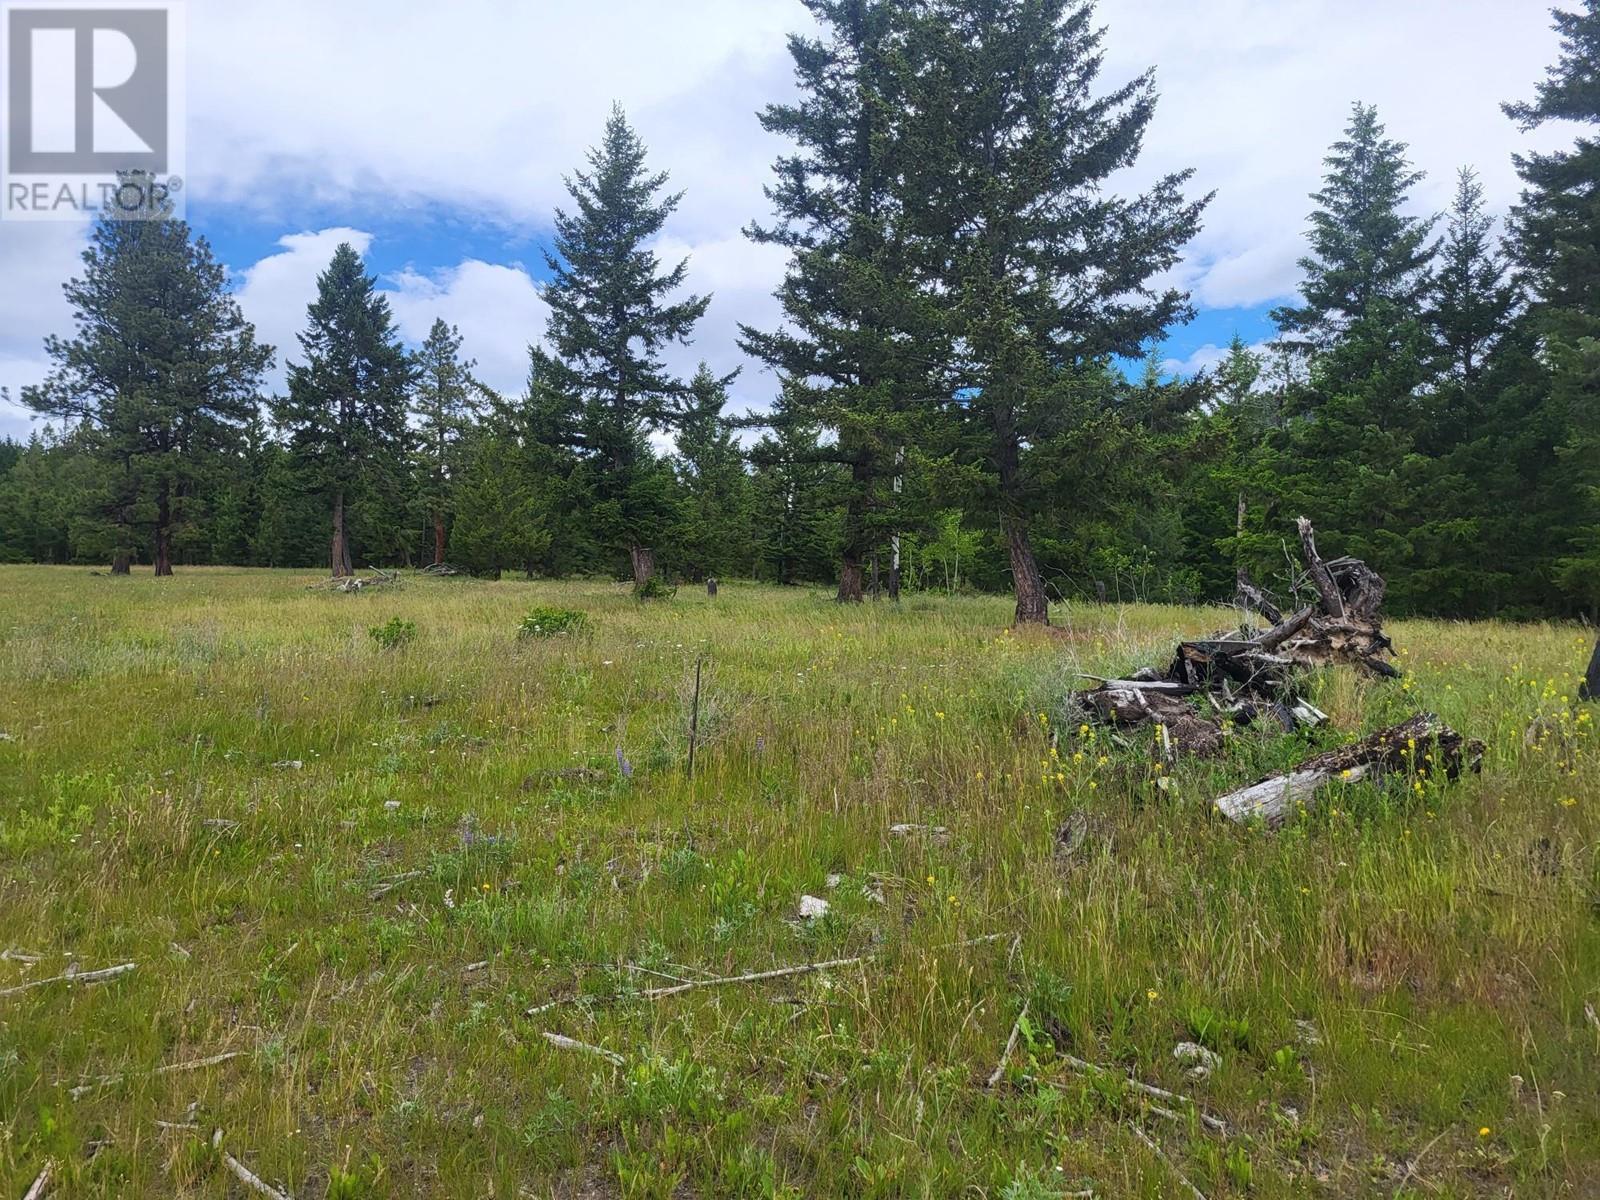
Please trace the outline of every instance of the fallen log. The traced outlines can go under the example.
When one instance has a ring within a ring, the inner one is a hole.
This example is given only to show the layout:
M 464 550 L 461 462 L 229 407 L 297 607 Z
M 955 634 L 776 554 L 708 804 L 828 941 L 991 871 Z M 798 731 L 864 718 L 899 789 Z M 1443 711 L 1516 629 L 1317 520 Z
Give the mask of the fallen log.
M 1290 771 L 1278 773 L 1216 799 L 1213 806 L 1227 818 L 1240 822 L 1259 818 L 1270 828 L 1278 828 L 1299 805 L 1307 803 L 1321 787 L 1336 781 L 1351 782 L 1397 772 L 1442 773 L 1453 781 L 1465 770 L 1478 771 L 1484 750 L 1483 742 L 1465 739 L 1432 713 L 1423 712 L 1396 725 L 1375 732 L 1354 743 L 1310 757 Z

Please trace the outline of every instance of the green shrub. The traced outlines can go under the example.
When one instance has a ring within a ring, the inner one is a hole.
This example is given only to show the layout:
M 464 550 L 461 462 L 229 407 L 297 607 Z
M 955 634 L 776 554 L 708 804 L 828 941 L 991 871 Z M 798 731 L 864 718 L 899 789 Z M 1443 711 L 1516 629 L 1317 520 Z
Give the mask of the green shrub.
M 526 638 L 552 637 L 567 634 L 581 634 L 589 631 L 590 625 L 588 617 L 582 611 L 542 606 L 533 609 L 525 616 L 519 628 L 520 636 Z
M 641 585 L 637 585 L 634 590 L 635 598 L 640 600 L 663 599 L 670 599 L 675 595 L 677 588 L 665 582 L 661 577 L 653 575 Z
M 416 637 L 417 629 L 414 622 L 397 617 L 393 617 L 384 624 L 371 626 L 368 631 L 371 638 L 384 650 L 393 650 L 410 642 Z

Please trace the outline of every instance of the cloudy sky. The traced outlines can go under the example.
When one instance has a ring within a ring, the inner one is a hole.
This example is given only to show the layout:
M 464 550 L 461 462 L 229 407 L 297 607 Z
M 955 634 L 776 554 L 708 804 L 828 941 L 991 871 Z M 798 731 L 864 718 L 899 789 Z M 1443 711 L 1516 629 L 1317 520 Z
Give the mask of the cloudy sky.
M 437 315 L 459 326 L 486 382 L 509 391 L 522 386 L 528 343 L 544 330 L 541 251 L 568 172 L 597 138 L 611 102 L 620 102 L 685 201 L 663 236 L 663 257 L 690 256 L 690 286 L 715 298 L 694 345 L 676 356 L 686 372 L 702 357 L 720 371 L 747 366 L 735 389 L 740 407 L 762 407 L 773 393 L 773 376 L 743 359 L 733 340 L 737 323 L 773 324 L 781 255 L 743 240 L 741 226 L 766 212 L 762 191 L 777 147 L 753 114 L 792 91 L 785 35 L 808 21 L 798 0 L 457 0 L 188 0 L 188 217 L 227 265 L 244 308 L 267 341 L 292 358 L 316 276 L 341 240 L 355 244 L 381 282 L 407 339 L 419 340 Z M 1201 313 L 1165 343 L 1170 370 L 1188 372 L 1214 361 L 1235 331 L 1254 343 L 1271 333 L 1266 311 L 1294 291 L 1308 207 L 1327 144 L 1338 136 L 1354 100 L 1370 102 L 1428 177 L 1414 196 L 1419 212 L 1443 208 L 1459 165 L 1475 165 L 1497 212 L 1516 199 L 1513 151 L 1560 144 L 1556 130 L 1523 136 L 1498 110 L 1501 100 L 1525 98 L 1557 51 L 1545 0 L 1101 0 L 1108 86 L 1153 65 L 1162 97 L 1141 164 L 1119 187 L 1186 165 L 1196 168 L 1195 189 L 1218 193 L 1180 271 Z M 42 338 L 72 328 L 59 285 L 76 270 L 86 231 L 75 223 L 0 223 L 0 385 L 16 389 L 43 376 Z M 26 436 L 30 417 L 0 403 L 0 435 Z

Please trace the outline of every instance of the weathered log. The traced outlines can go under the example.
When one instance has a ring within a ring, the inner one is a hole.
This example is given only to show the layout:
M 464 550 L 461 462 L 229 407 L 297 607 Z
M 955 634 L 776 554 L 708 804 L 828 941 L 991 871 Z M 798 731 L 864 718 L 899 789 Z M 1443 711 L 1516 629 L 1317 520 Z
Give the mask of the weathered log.
M 1311 521 L 1303 516 L 1297 519 L 1297 527 L 1305 558 L 1307 574 L 1321 597 L 1323 611 L 1332 617 L 1342 617 L 1346 615 L 1344 599 L 1330 572 L 1318 553 L 1315 543 L 1314 531 Z
M 1484 748 L 1481 741 L 1465 739 L 1432 713 L 1424 712 L 1396 725 L 1375 732 L 1357 742 L 1310 757 L 1288 772 L 1274 774 L 1252 785 L 1218 798 L 1213 806 L 1232 821 L 1261 820 L 1270 828 L 1279 827 L 1296 807 L 1309 801 L 1320 788 L 1335 780 L 1349 782 L 1398 771 L 1429 770 L 1455 780 L 1463 770 L 1479 770 Z
M 1084 694 L 1085 698 L 1104 722 L 1125 727 L 1135 727 L 1150 724 L 1166 730 L 1169 740 L 1177 749 L 1203 756 L 1219 753 L 1223 745 L 1222 731 L 1217 723 L 1203 718 L 1182 698 L 1171 693 L 1142 686 L 1119 686 L 1109 683 Z
M 1238 602 L 1247 609 L 1253 608 L 1261 613 L 1264 618 L 1275 625 L 1283 620 L 1282 612 L 1272 601 L 1253 581 L 1242 566 L 1236 573 L 1236 590 Z

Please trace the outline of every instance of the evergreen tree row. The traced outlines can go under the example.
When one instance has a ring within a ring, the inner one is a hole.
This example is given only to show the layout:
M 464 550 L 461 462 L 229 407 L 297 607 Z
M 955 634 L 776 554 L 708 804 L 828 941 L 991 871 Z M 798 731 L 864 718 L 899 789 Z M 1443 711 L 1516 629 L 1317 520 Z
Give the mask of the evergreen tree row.
M 1136 162 L 1157 101 L 1152 75 L 1101 83 L 1102 36 L 1091 0 L 806 0 L 818 32 L 790 39 L 797 97 L 759 115 L 784 145 L 768 191 L 773 217 L 745 232 L 788 253 L 777 328 L 742 327 L 740 342 L 774 392 L 760 413 L 728 412 L 735 375 L 674 375 L 669 350 L 689 344 L 711 298 L 692 293 L 689 262 L 662 263 L 651 248 L 680 201 L 618 110 L 554 216 L 546 326 L 531 349 L 526 389 L 504 396 L 483 385 L 444 321 L 410 351 L 358 253 L 342 245 L 321 276 L 280 397 L 261 395 L 275 351 L 256 342 L 207 244 L 167 212 L 99 223 L 69 296 L 77 331 L 46 343 L 52 374 L 20 399 L 52 422 L 25 445 L 0 443 L 0 559 L 20 561 L 254 565 L 450 564 L 479 573 L 626 577 L 645 595 L 669 578 L 732 576 L 836 585 L 841 602 L 911 588 L 1011 590 L 1018 622 L 1046 622 L 1051 598 L 1226 599 L 1239 573 L 1286 586 L 1283 539 L 1298 514 L 1313 516 L 1327 551 L 1363 556 L 1389 579 L 1396 609 L 1465 616 L 1592 615 L 1600 608 L 1600 393 L 1600 0 L 1554 13 L 1563 51 L 1529 101 L 1505 106 L 1519 127 L 1578 122 L 1570 150 L 1516 159 L 1525 190 L 1504 229 L 1487 213 L 1475 172 L 1464 166 L 1448 212 L 1419 217 L 1412 198 L 1421 176 L 1371 107 L 1356 103 L 1313 197 L 1299 296 L 1273 313 L 1279 336 L 1187 381 L 1161 371 L 1161 339 L 1192 314 L 1187 295 L 1161 283 L 1200 225 L 1206 203 L 1180 171 L 1127 196 L 1107 182 Z

